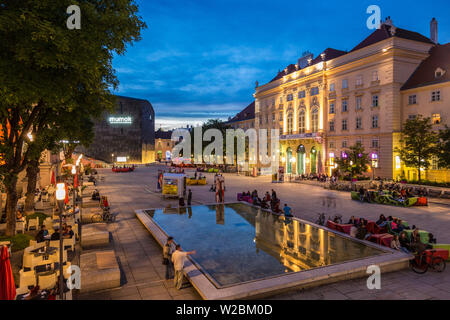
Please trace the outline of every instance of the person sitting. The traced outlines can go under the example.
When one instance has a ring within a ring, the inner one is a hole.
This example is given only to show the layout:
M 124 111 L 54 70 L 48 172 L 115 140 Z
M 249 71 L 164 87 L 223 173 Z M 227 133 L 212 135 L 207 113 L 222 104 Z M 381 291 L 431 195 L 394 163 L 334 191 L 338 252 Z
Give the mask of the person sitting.
M 280 201 L 278 200 L 274 200 L 274 205 L 272 211 L 276 213 L 280 213 L 283 211 L 279 208 L 280 204 Z
M 381 214 L 379 218 L 376 222 L 376 225 L 380 227 L 384 227 L 387 223 L 387 220 L 383 214 Z
M 429 233 L 428 236 L 428 243 L 431 244 L 436 244 L 437 241 L 435 237 L 434 239 L 434 235 L 431 233 Z
M 410 251 L 410 242 L 407 237 L 405 232 L 401 232 L 399 238 L 400 246 L 405 249 L 409 254 Z
M 16 216 L 16 221 L 19 222 L 25 222 L 25 218 L 19 210 L 18 209 Z
M 38 243 L 46 241 L 45 240 L 45 238 L 48 234 L 48 230 L 47 230 L 45 225 L 41 225 L 40 229 L 35 238 L 35 239 Z
M 410 245 L 411 251 L 414 251 L 420 254 L 425 250 L 428 249 L 427 247 L 421 240 L 419 232 L 419 229 L 414 229 L 413 233 L 411 234 L 411 238 Z
M 347 224 L 353 224 L 355 226 L 359 225 L 358 224 L 356 219 L 355 216 L 351 216 L 351 217 L 348 222 Z
M 401 219 L 398 219 L 397 221 L 396 228 L 392 228 L 394 227 L 391 225 L 392 229 L 392 231 L 396 233 L 400 233 L 405 229 L 406 229 L 404 225 L 403 224 Z
M 266 200 L 264 198 L 261 202 L 261 208 L 266 209 L 270 208 L 269 207 L 269 206 Z
M 360 223 L 357 229 L 356 236 L 357 239 L 363 240 L 367 238 L 370 235 L 367 230 L 367 222 L 365 219 L 361 218 L 360 221 Z
M 98 190 L 97 189 L 95 190 L 94 191 L 91 198 L 92 200 L 96 200 L 99 201 L 100 199 L 100 195 Z
M 284 211 L 284 215 L 288 217 L 292 217 L 293 216 L 291 212 L 293 210 L 286 204 L 284 204 L 283 211 Z
M 264 200 L 268 202 L 272 199 L 271 198 L 269 192 L 266 192 Z
M 60 240 L 60 234 L 59 229 L 55 229 L 55 231 L 51 236 L 50 240 Z
M 63 234 L 63 238 L 72 238 L 74 235 L 74 231 L 73 233 L 72 226 L 70 225 L 68 225 L 65 230 Z

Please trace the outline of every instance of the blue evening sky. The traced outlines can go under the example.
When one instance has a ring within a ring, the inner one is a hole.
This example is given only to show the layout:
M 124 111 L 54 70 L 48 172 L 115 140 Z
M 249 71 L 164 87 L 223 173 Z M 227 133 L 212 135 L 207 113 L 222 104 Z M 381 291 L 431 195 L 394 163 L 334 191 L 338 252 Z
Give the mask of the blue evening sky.
M 328 47 L 349 51 L 372 32 L 365 26 L 369 15 L 365 13 L 368 6 L 374 4 L 380 6 L 382 19 L 390 15 L 395 26 L 418 32 L 429 37 L 429 23 L 434 16 L 438 21 L 438 38 L 440 43 L 450 43 L 450 0 L 412 1 L 351 0 L 347 1 L 227 0 L 136 0 L 140 7 L 140 14 L 148 25 L 141 41 L 129 48 L 125 56 L 115 57 L 114 64 L 120 83 L 117 94 L 150 100 L 155 110 L 157 127 L 169 128 L 189 124 L 194 125 L 211 118 L 226 119 L 240 111 L 252 101 L 256 81 L 263 84 L 271 80 L 279 70 L 296 61 L 304 51 L 309 50 L 316 56 Z

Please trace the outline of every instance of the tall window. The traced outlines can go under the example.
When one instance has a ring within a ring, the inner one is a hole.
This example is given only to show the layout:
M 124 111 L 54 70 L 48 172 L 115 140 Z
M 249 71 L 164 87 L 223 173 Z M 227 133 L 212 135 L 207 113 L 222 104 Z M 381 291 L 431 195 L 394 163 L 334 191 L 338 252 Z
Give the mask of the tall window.
M 372 118 L 372 128 L 378 128 L 378 115 L 373 115 Z
M 348 101 L 347 99 L 343 99 L 342 102 L 342 112 L 347 112 L 348 110 Z
M 335 90 L 335 83 L 331 83 L 330 86 L 329 90 L 330 92 L 334 92 Z
M 348 87 L 348 80 L 347 79 L 343 79 L 342 82 L 342 87 L 343 89 L 347 89 Z
M 293 130 L 293 116 L 291 112 L 289 112 L 287 116 L 287 132 L 288 134 L 292 134 Z
M 347 119 L 343 119 L 342 122 L 342 129 L 343 131 L 347 130 Z
M 379 99 L 378 95 L 373 95 L 372 98 L 372 107 L 378 107 L 379 105 Z
M 335 143 L 332 141 L 329 142 L 329 147 L 330 149 L 334 149 L 335 147 Z
M 435 124 L 440 124 L 441 122 L 441 118 L 439 113 L 436 113 L 432 114 L 432 123 Z
M 377 71 L 373 71 L 372 74 L 372 81 L 374 82 L 379 80 L 378 76 L 378 72 Z
M 362 108 L 362 96 L 357 96 L 356 99 L 356 110 L 361 110 Z
M 311 128 L 312 132 L 316 132 L 318 131 L 319 119 L 319 112 L 317 108 L 314 108 L 311 113 Z
M 305 133 L 305 111 L 303 110 L 301 110 L 299 114 L 299 133 Z
M 362 119 L 361 117 L 357 117 L 356 120 L 356 129 L 361 129 L 362 127 Z
M 432 170 L 439 170 L 438 159 L 438 157 L 434 155 L 433 155 L 431 160 L 432 164 Z
M 330 102 L 329 107 L 329 112 L 330 114 L 334 114 L 335 112 L 335 104 L 334 102 Z
M 378 148 L 379 146 L 379 140 L 377 139 L 372 139 L 372 148 Z
M 363 79 L 362 75 L 358 75 L 356 79 L 356 84 L 357 86 L 361 86 L 363 83 Z
M 438 89 L 437 91 L 433 91 L 431 97 L 431 101 L 435 102 L 436 101 L 440 101 L 440 92 Z
M 335 129 L 334 121 L 330 121 L 329 124 L 329 129 L 332 133 L 333 131 L 334 133 Z
M 347 140 L 343 140 L 341 146 L 342 144 L 342 148 L 346 148 L 347 146 Z
M 408 104 L 410 105 L 414 105 L 417 103 L 416 99 L 417 101 L 417 96 L 415 95 L 410 95 L 408 98 Z

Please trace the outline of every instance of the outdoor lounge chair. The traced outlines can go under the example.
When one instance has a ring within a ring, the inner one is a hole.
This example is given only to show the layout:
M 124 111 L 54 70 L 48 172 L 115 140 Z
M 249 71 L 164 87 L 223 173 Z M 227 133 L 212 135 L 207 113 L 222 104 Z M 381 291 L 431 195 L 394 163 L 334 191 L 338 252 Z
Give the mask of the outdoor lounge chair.
M 24 271 L 24 269 L 21 269 L 19 272 L 19 277 L 20 275 L 19 281 L 20 287 L 23 287 L 34 286 L 37 284 L 36 281 L 36 274 L 34 270 L 28 271 Z
M 38 229 L 39 223 L 39 218 L 37 217 L 34 219 L 29 219 L 27 225 L 27 229 L 29 232 L 31 228 L 34 228 L 36 230 Z
M 54 288 L 57 282 L 57 276 L 56 272 L 49 272 L 51 273 L 39 275 L 38 278 L 38 283 L 41 290 L 44 289 L 50 289 Z

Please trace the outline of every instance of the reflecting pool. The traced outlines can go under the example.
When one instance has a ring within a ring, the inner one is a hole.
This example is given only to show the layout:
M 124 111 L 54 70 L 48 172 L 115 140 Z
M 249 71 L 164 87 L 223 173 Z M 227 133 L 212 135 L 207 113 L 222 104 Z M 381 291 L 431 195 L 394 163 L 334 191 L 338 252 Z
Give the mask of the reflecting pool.
M 383 254 L 383 251 L 294 219 L 276 215 L 242 203 L 220 205 L 196 206 L 186 208 L 147 210 L 145 211 L 159 226 L 166 234 L 174 237 L 176 242 L 180 244 L 185 251 L 195 250 L 198 252 L 192 257 L 194 261 L 212 282 L 218 287 L 224 287 L 255 280 L 276 276 L 290 272 L 296 272 L 368 257 Z

